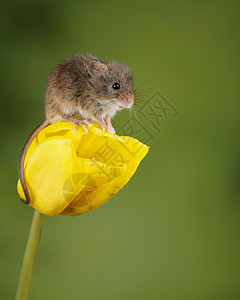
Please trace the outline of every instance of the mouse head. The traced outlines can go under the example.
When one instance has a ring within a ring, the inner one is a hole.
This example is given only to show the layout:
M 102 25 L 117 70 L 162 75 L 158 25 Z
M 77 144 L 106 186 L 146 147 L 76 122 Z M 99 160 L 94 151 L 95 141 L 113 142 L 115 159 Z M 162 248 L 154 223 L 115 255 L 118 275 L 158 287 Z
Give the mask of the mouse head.
M 108 103 L 114 105 L 116 110 L 120 110 L 124 108 L 130 108 L 134 103 L 135 99 L 135 95 L 133 86 L 132 77 L 130 70 L 125 66 L 119 63 L 114 61 L 110 61 L 106 63 L 100 61 L 96 61 L 91 64 L 90 72 L 91 76 L 90 81 L 95 88 L 96 98 L 100 103 L 102 102 L 106 103 L 108 100 Z

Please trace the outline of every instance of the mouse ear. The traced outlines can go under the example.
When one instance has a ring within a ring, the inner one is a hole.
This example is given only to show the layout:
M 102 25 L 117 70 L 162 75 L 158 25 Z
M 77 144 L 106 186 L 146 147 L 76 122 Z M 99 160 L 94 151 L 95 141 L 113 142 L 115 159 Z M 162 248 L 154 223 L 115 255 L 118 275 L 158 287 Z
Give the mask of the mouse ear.
M 89 70 L 91 74 L 97 73 L 99 74 L 103 74 L 107 69 L 107 68 L 106 64 L 100 61 L 95 61 L 91 62 L 91 63 L 89 67 Z

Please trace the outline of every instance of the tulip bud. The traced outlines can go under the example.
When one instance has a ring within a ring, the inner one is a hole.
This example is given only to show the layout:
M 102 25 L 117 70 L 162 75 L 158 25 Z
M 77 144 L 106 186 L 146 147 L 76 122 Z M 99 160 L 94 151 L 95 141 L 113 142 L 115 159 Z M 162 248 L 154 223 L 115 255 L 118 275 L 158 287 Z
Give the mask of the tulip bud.
M 74 130 L 74 125 L 67 122 L 61 122 L 55 123 L 41 130 L 29 147 L 24 162 L 24 175 L 27 186 L 31 196 L 30 205 L 41 213 L 51 216 L 55 216 L 59 214 L 74 216 L 87 212 L 99 206 L 104 203 L 121 189 L 129 180 L 133 175 L 141 161 L 148 152 L 149 147 L 135 139 L 127 136 L 121 137 L 104 131 L 96 124 L 89 125 L 87 134 L 81 125 Z M 21 198 L 25 199 L 23 190 L 20 181 L 18 181 L 17 189 Z

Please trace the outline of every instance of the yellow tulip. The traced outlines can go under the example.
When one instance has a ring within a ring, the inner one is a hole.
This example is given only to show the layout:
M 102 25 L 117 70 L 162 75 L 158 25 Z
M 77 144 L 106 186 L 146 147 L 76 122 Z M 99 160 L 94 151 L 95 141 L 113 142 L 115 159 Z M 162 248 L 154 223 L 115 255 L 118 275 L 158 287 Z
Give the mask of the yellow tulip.
M 51 125 L 40 131 L 29 147 L 25 158 L 24 167 L 24 174 L 27 186 L 31 196 L 30 205 L 41 213 L 51 216 L 55 216 L 59 214 L 74 216 L 87 212 L 99 206 L 104 203 L 121 189 L 129 180 L 133 175 L 141 161 L 148 152 L 149 147 L 130 137 L 124 136 L 119 136 L 105 132 L 96 124 L 91 124 L 88 128 L 88 133 L 85 132 L 82 126 L 78 126 L 74 131 L 74 125 L 67 122 L 59 122 Z M 25 199 L 20 181 L 18 181 L 17 189 L 21 198 Z

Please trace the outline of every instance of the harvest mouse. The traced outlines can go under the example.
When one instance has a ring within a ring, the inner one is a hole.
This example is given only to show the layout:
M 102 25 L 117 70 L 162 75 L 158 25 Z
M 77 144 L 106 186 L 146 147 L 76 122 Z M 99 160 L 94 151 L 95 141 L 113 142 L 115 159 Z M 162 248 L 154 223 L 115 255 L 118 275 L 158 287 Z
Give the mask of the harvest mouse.
M 29 204 L 30 200 L 30 196 L 24 178 L 24 161 L 28 147 L 39 131 L 51 123 L 66 121 L 74 123 L 75 127 L 79 125 L 83 126 L 86 133 L 90 120 L 98 124 L 102 127 L 103 131 L 107 130 L 111 133 L 116 133 L 110 121 L 117 111 L 127 108 L 131 108 L 135 100 L 135 95 L 133 85 L 131 72 L 127 67 L 115 61 L 102 62 L 101 60 L 90 54 L 85 55 L 77 55 L 63 61 L 55 67 L 48 78 L 46 88 L 44 100 L 45 104 L 45 120 L 32 132 L 22 150 L 19 163 L 19 177 L 26 199 L 21 199 L 25 204 Z

